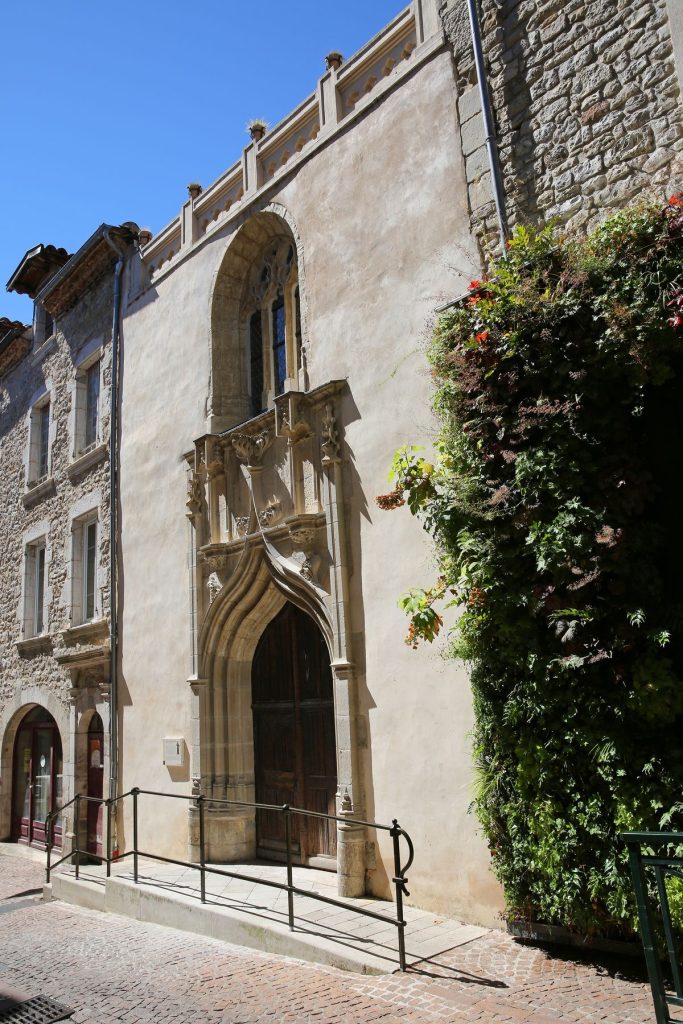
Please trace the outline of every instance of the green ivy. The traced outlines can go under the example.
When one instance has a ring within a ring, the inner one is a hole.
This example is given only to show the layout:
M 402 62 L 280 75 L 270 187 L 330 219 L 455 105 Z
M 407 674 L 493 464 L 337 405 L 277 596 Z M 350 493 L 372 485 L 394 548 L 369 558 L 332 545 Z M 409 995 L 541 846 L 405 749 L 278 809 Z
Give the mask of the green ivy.
M 467 297 L 438 320 L 430 350 L 441 429 L 433 465 L 416 448 L 401 449 L 393 464 L 394 490 L 377 501 L 386 509 L 406 503 L 437 541 L 440 577 L 432 588 L 412 590 L 401 602 L 411 621 L 407 643 L 435 639 L 447 601 L 460 605 L 450 652 L 470 664 L 475 713 L 476 810 L 490 847 L 494 870 L 504 889 L 509 914 L 596 932 L 628 933 L 634 924 L 634 907 L 620 830 L 683 829 L 683 551 L 681 536 L 683 517 L 683 219 L 680 195 L 663 208 L 645 201 L 607 219 L 585 240 L 558 238 L 552 230 L 517 229 L 505 256 L 484 280 L 472 282 Z M 672 891 L 672 902 L 683 923 L 683 893 Z

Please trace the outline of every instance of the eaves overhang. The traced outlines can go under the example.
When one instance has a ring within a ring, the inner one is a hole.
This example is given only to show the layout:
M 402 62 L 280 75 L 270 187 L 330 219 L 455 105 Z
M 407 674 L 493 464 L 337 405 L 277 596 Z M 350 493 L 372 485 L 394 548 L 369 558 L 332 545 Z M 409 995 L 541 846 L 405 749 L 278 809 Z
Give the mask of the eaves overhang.
M 30 327 L 18 321 L 11 321 L 3 316 L 0 320 L 0 378 L 13 369 L 27 354 L 31 346 Z
M 120 246 L 121 253 L 137 239 L 139 232 L 138 226 L 131 221 L 118 226 L 102 223 L 80 248 L 48 282 L 36 296 L 38 302 L 54 317 L 59 317 L 72 308 L 85 291 L 95 284 L 110 271 L 117 260 L 116 246 Z M 114 248 L 108 243 L 108 237 L 114 244 Z
M 66 249 L 40 243 L 28 250 L 7 283 L 7 290 L 19 294 L 25 294 L 34 299 L 39 291 L 54 274 L 71 258 Z

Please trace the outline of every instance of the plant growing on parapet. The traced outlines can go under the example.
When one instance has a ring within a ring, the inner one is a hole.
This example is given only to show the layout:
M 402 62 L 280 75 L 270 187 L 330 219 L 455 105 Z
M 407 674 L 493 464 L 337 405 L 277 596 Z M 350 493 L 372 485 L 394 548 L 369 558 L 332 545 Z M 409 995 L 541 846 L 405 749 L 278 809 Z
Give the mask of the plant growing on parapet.
M 673 196 L 664 208 L 646 200 L 608 218 L 585 239 L 558 238 L 554 231 L 517 228 L 506 253 L 485 280 L 472 282 L 465 300 L 438 319 L 429 355 L 436 386 L 434 406 L 442 424 L 433 465 L 415 447 L 401 448 L 392 466 L 393 491 L 377 500 L 384 509 L 406 504 L 436 540 L 440 578 L 433 587 L 413 590 L 400 601 L 410 618 L 409 645 L 433 640 L 442 625 L 442 603 L 460 606 L 449 649 L 470 664 L 475 713 L 476 809 L 491 849 L 494 869 L 504 887 L 509 913 L 588 930 L 629 931 L 635 921 L 630 882 L 617 834 L 626 829 L 683 829 L 683 750 L 680 739 L 683 716 L 682 484 L 683 416 L 683 196 Z M 676 892 L 673 898 L 683 924 L 683 898 Z

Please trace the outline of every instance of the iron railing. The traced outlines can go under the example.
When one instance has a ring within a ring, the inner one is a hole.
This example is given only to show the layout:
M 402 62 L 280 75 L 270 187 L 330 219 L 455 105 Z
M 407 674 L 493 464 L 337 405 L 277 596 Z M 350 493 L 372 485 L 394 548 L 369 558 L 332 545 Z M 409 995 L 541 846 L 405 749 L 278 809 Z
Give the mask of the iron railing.
M 678 1024 L 671 1015 L 670 1007 L 683 1007 L 683 990 L 681 973 L 672 926 L 670 906 L 666 885 L 666 877 L 683 879 L 683 857 L 669 854 L 670 847 L 683 847 L 683 833 L 634 832 L 622 834 L 621 838 L 627 846 L 630 870 L 636 899 L 640 932 L 654 1005 L 656 1024 Z M 646 869 L 651 868 L 654 874 L 657 901 L 675 994 L 667 993 L 658 947 L 656 927 Z
M 203 795 L 189 796 L 146 790 L 135 787 L 115 799 L 99 799 L 78 794 L 60 808 L 48 815 L 46 820 L 47 838 L 46 880 L 49 885 L 51 871 L 68 859 L 74 858 L 75 878 L 79 879 L 79 864 L 81 856 L 94 857 L 92 851 L 80 849 L 81 803 L 94 802 L 105 806 L 106 842 L 101 860 L 106 863 L 106 876 L 111 877 L 111 862 L 133 857 L 133 881 L 138 884 L 138 862 L 141 857 L 200 871 L 200 896 L 202 904 L 206 902 L 206 873 L 248 881 L 286 891 L 288 895 L 288 922 L 290 931 L 294 931 L 294 896 L 308 898 L 387 923 L 397 928 L 400 971 L 406 971 L 405 931 L 406 927 L 403 911 L 403 896 L 409 896 L 406 874 L 413 862 L 414 848 L 410 836 L 399 825 L 396 819 L 389 825 L 292 807 L 288 804 L 274 805 L 243 801 L 207 798 Z M 395 901 L 396 917 L 297 887 L 293 882 L 292 819 L 294 815 L 316 818 L 388 832 L 393 844 Z M 257 811 L 280 812 L 284 818 L 286 857 L 286 882 L 279 882 L 217 867 L 206 863 L 205 815 L 207 802 L 211 806 L 251 808 Z M 140 795 L 184 800 L 196 805 L 199 822 L 199 864 L 141 850 L 138 841 L 138 802 Z M 131 849 L 122 854 L 112 855 L 112 813 L 117 803 L 131 797 L 133 805 L 133 843 Z M 76 845 L 56 862 L 51 861 L 55 821 L 72 803 L 75 807 L 73 831 Z M 400 841 L 402 836 L 408 847 L 408 861 L 402 866 Z

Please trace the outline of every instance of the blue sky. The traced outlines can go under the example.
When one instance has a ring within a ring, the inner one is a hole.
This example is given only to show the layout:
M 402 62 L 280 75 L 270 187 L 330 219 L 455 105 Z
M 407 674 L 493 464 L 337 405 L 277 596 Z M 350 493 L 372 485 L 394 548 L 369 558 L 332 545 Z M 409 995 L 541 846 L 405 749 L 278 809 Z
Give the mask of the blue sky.
M 260 0 L 259 4 L 214 0 L 180 4 L 179 0 L 118 0 L 114 5 L 95 0 L 39 0 L 32 4 L 4 4 L 2 16 L 3 58 L 2 135 L 0 167 L 0 314 L 29 322 L 32 312 L 29 298 L 6 293 L 4 286 L 26 250 L 41 241 L 76 250 L 102 221 L 116 224 L 130 219 L 156 232 L 177 214 L 186 196 L 185 185 L 194 179 L 206 186 L 237 159 L 247 139 L 245 125 L 250 118 L 262 117 L 272 126 L 314 89 L 328 51 L 338 50 L 348 57 L 406 5 L 398 0 L 278 0 Z

